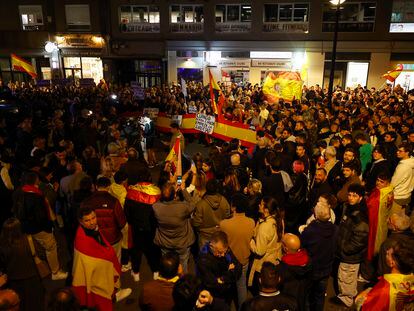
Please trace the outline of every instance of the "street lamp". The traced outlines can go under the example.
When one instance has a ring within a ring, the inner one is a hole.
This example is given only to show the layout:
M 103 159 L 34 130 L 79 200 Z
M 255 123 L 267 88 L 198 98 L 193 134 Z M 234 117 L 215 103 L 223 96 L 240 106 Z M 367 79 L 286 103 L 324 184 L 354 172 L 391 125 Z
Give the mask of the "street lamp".
M 47 41 L 44 47 L 46 53 L 50 54 L 50 62 L 52 74 L 52 77 L 61 77 L 60 66 L 59 48 L 57 44 L 54 42 Z
M 336 5 L 336 10 L 335 21 L 334 32 L 333 45 L 331 61 L 331 66 L 329 82 L 328 91 L 328 98 L 329 100 L 328 105 L 331 105 L 332 99 L 334 76 L 336 57 L 338 31 L 340 12 L 340 5 L 344 3 L 347 0 L 330 0 L 330 4 Z

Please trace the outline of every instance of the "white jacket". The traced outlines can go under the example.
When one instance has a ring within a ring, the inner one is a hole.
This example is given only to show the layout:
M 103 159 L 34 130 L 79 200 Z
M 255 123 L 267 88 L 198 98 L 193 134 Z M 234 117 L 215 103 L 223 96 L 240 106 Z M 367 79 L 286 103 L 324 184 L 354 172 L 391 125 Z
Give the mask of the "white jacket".
M 391 181 L 391 183 L 394 187 L 394 199 L 407 199 L 411 197 L 411 193 L 414 188 L 414 157 L 409 158 L 404 160 L 400 160 L 399 164 L 397 166 Z

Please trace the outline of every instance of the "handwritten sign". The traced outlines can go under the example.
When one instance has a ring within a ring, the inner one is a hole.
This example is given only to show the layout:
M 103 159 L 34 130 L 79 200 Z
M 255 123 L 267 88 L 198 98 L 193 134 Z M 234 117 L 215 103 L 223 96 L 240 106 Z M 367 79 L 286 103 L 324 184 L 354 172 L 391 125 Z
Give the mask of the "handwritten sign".
M 145 91 L 137 81 L 131 81 L 130 85 L 133 92 L 134 98 L 138 99 L 139 100 L 144 100 L 145 98 Z
M 188 108 L 188 112 L 191 113 L 197 113 L 198 111 L 197 107 L 192 105 L 191 104 Z
M 208 115 L 204 114 L 197 114 L 196 118 L 195 129 L 208 134 L 212 134 L 213 133 L 215 121 L 215 117 L 213 116 Z

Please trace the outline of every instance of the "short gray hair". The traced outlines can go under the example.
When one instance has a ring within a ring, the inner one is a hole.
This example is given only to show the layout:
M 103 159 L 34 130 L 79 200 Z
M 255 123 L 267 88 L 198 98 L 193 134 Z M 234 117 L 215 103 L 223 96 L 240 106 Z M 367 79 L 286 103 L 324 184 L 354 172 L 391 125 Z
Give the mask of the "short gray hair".
M 325 154 L 329 154 L 331 156 L 336 156 L 336 151 L 335 147 L 331 146 L 328 146 L 325 151 Z
M 331 217 L 331 210 L 328 204 L 323 202 L 318 202 L 314 208 L 314 210 L 315 218 L 321 221 L 328 221 Z

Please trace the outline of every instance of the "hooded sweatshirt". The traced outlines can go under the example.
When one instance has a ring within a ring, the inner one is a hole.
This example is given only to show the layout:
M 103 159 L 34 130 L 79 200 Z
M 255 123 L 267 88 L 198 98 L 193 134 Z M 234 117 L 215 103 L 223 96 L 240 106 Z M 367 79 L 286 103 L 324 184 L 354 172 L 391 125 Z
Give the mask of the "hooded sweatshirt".
M 411 157 L 407 159 L 401 160 L 397 166 L 391 181 L 391 183 L 394 187 L 394 200 L 400 200 L 409 199 L 414 188 L 414 158 Z

